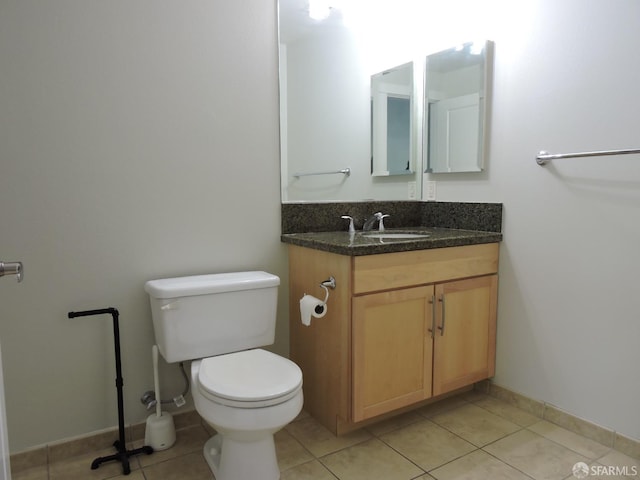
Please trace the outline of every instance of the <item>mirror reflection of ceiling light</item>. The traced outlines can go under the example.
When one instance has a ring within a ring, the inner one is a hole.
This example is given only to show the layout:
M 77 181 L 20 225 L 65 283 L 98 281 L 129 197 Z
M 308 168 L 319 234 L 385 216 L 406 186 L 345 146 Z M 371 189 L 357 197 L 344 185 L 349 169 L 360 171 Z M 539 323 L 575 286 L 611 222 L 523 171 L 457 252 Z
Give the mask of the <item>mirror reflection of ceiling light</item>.
M 470 51 L 471 55 L 479 55 L 483 53 L 484 43 L 484 42 L 475 41 L 475 42 L 471 44 Z
M 460 52 L 467 49 L 468 53 L 472 55 L 480 55 L 483 53 L 484 45 L 484 41 L 475 41 L 470 43 L 464 44 L 459 44 L 454 47 L 455 52 Z
M 315 20 L 320 21 L 328 18 L 331 12 L 332 6 L 330 5 L 328 0 L 309 0 L 309 17 Z

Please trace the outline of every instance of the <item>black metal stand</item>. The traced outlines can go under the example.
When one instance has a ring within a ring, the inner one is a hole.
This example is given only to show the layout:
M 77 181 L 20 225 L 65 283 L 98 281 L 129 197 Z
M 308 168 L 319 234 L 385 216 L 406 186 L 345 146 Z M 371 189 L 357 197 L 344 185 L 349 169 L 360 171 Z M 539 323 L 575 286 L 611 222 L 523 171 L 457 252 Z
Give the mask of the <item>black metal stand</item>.
M 102 309 L 77 312 L 69 312 L 67 317 L 72 318 L 83 316 L 89 316 L 105 314 L 111 314 L 113 318 L 116 370 L 116 386 L 117 390 L 119 439 L 114 442 L 113 446 L 118 452 L 109 456 L 96 458 L 91 465 L 91 469 L 95 470 L 103 463 L 115 460 L 122 462 L 124 476 L 130 473 L 129 457 L 143 453 L 148 455 L 153 453 L 153 449 L 150 445 L 131 450 L 126 450 L 124 419 L 123 394 L 123 382 L 121 364 L 119 332 L 119 325 L 118 321 L 119 313 L 117 309 L 113 308 Z

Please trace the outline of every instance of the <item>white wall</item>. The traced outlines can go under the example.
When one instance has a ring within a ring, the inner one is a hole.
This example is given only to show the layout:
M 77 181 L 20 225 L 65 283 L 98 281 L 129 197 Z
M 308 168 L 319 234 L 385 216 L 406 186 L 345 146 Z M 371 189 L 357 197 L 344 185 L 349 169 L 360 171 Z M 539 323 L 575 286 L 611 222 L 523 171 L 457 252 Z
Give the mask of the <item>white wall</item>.
M 177 2 L 68 0 L 6 0 L 0 7 L 0 260 L 23 260 L 26 280 L 18 285 L 10 277 L 0 279 L 0 336 L 4 365 L 11 452 L 117 425 L 115 375 L 111 319 L 107 317 L 67 319 L 67 311 L 115 306 L 120 312 L 126 422 L 143 421 L 149 413 L 138 402 L 141 393 L 153 385 L 150 348 L 154 340 L 147 297 L 143 289 L 145 280 L 166 276 L 245 269 L 265 269 L 283 277 L 276 351 L 288 352 L 286 251 L 280 243 L 280 209 L 278 139 L 277 38 L 275 2 L 253 1 L 234 2 L 191 0 Z M 162 378 L 176 394 L 183 388 L 177 366 L 163 366 Z
M 283 276 L 286 291 L 286 255 L 279 241 L 279 210 L 275 7 L 269 2 L 208 2 L 193 0 L 176 3 L 69 0 L 5 0 L 0 10 L 0 165 L 0 260 L 24 260 L 27 277 L 22 284 L 0 279 L 0 324 L 12 451 L 116 424 L 110 319 L 66 319 L 66 311 L 114 305 L 121 311 L 127 421 L 142 421 L 147 414 L 137 402 L 140 392 L 151 386 L 150 346 L 153 338 L 143 282 L 158 276 L 261 267 Z M 429 30 L 447 47 L 461 31 L 496 41 L 494 96 L 487 172 L 475 175 L 437 175 L 439 201 L 502 201 L 505 206 L 499 309 L 497 383 L 640 439 L 640 382 L 637 367 L 640 363 L 640 254 L 640 158 L 636 156 L 562 160 L 543 168 L 533 161 L 538 149 L 560 152 L 615 148 L 639 148 L 638 124 L 640 72 L 636 48 L 640 23 L 640 4 L 635 0 L 529 0 L 525 2 L 473 2 L 461 23 L 459 1 L 434 5 L 432 13 L 441 17 Z M 286 295 L 281 295 L 277 351 L 286 352 Z M 162 376 L 179 387 L 178 372 L 168 366 Z
M 637 47 L 640 40 L 640 3 L 634 0 L 573 0 L 569 1 L 533 0 L 520 4 L 527 14 L 519 18 L 503 14 L 491 27 L 490 37 L 495 41 L 494 95 L 487 172 L 481 175 L 434 175 L 439 201 L 504 201 L 504 234 L 500 270 L 497 383 L 640 440 L 640 373 L 640 251 L 640 155 L 558 160 L 543 168 L 533 160 L 539 149 L 555 153 L 640 147 L 639 123 L 640 101 L 640 65 Z

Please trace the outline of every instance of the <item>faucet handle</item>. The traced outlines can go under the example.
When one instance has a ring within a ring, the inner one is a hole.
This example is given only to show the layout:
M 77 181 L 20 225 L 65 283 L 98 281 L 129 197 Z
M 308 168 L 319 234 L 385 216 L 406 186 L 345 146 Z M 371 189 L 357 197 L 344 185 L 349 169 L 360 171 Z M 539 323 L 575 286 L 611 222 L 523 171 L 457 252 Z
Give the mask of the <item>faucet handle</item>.
M 380 214 L 377 214 L 379 221 L 379 231 L 381 231 L 381 232 L 385 230 L 383 219 L 391 216 L 388 214 L 384 214 L 378 213 Z
M 352 217 L 347 215 L 345 215 L 341 216 L 342 219 L 346 219 L 350 220 L 349 227 L 349 233 L 355 233 L 354 221 Z

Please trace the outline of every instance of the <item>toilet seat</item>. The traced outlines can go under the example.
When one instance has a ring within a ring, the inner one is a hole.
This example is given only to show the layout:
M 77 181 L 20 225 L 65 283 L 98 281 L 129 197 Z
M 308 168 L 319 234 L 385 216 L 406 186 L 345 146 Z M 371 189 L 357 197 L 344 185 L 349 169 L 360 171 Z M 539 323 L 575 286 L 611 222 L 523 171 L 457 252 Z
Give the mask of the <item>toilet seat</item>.
M 302 373 L 299 367 L 292 361 L 262 349 L 254 349 L 202 359 L 198 373 L 198 388 L 204 396 L 219 404 L 242 408 L 259 408 L 283 403 L 298 394 L 302 386 Z

